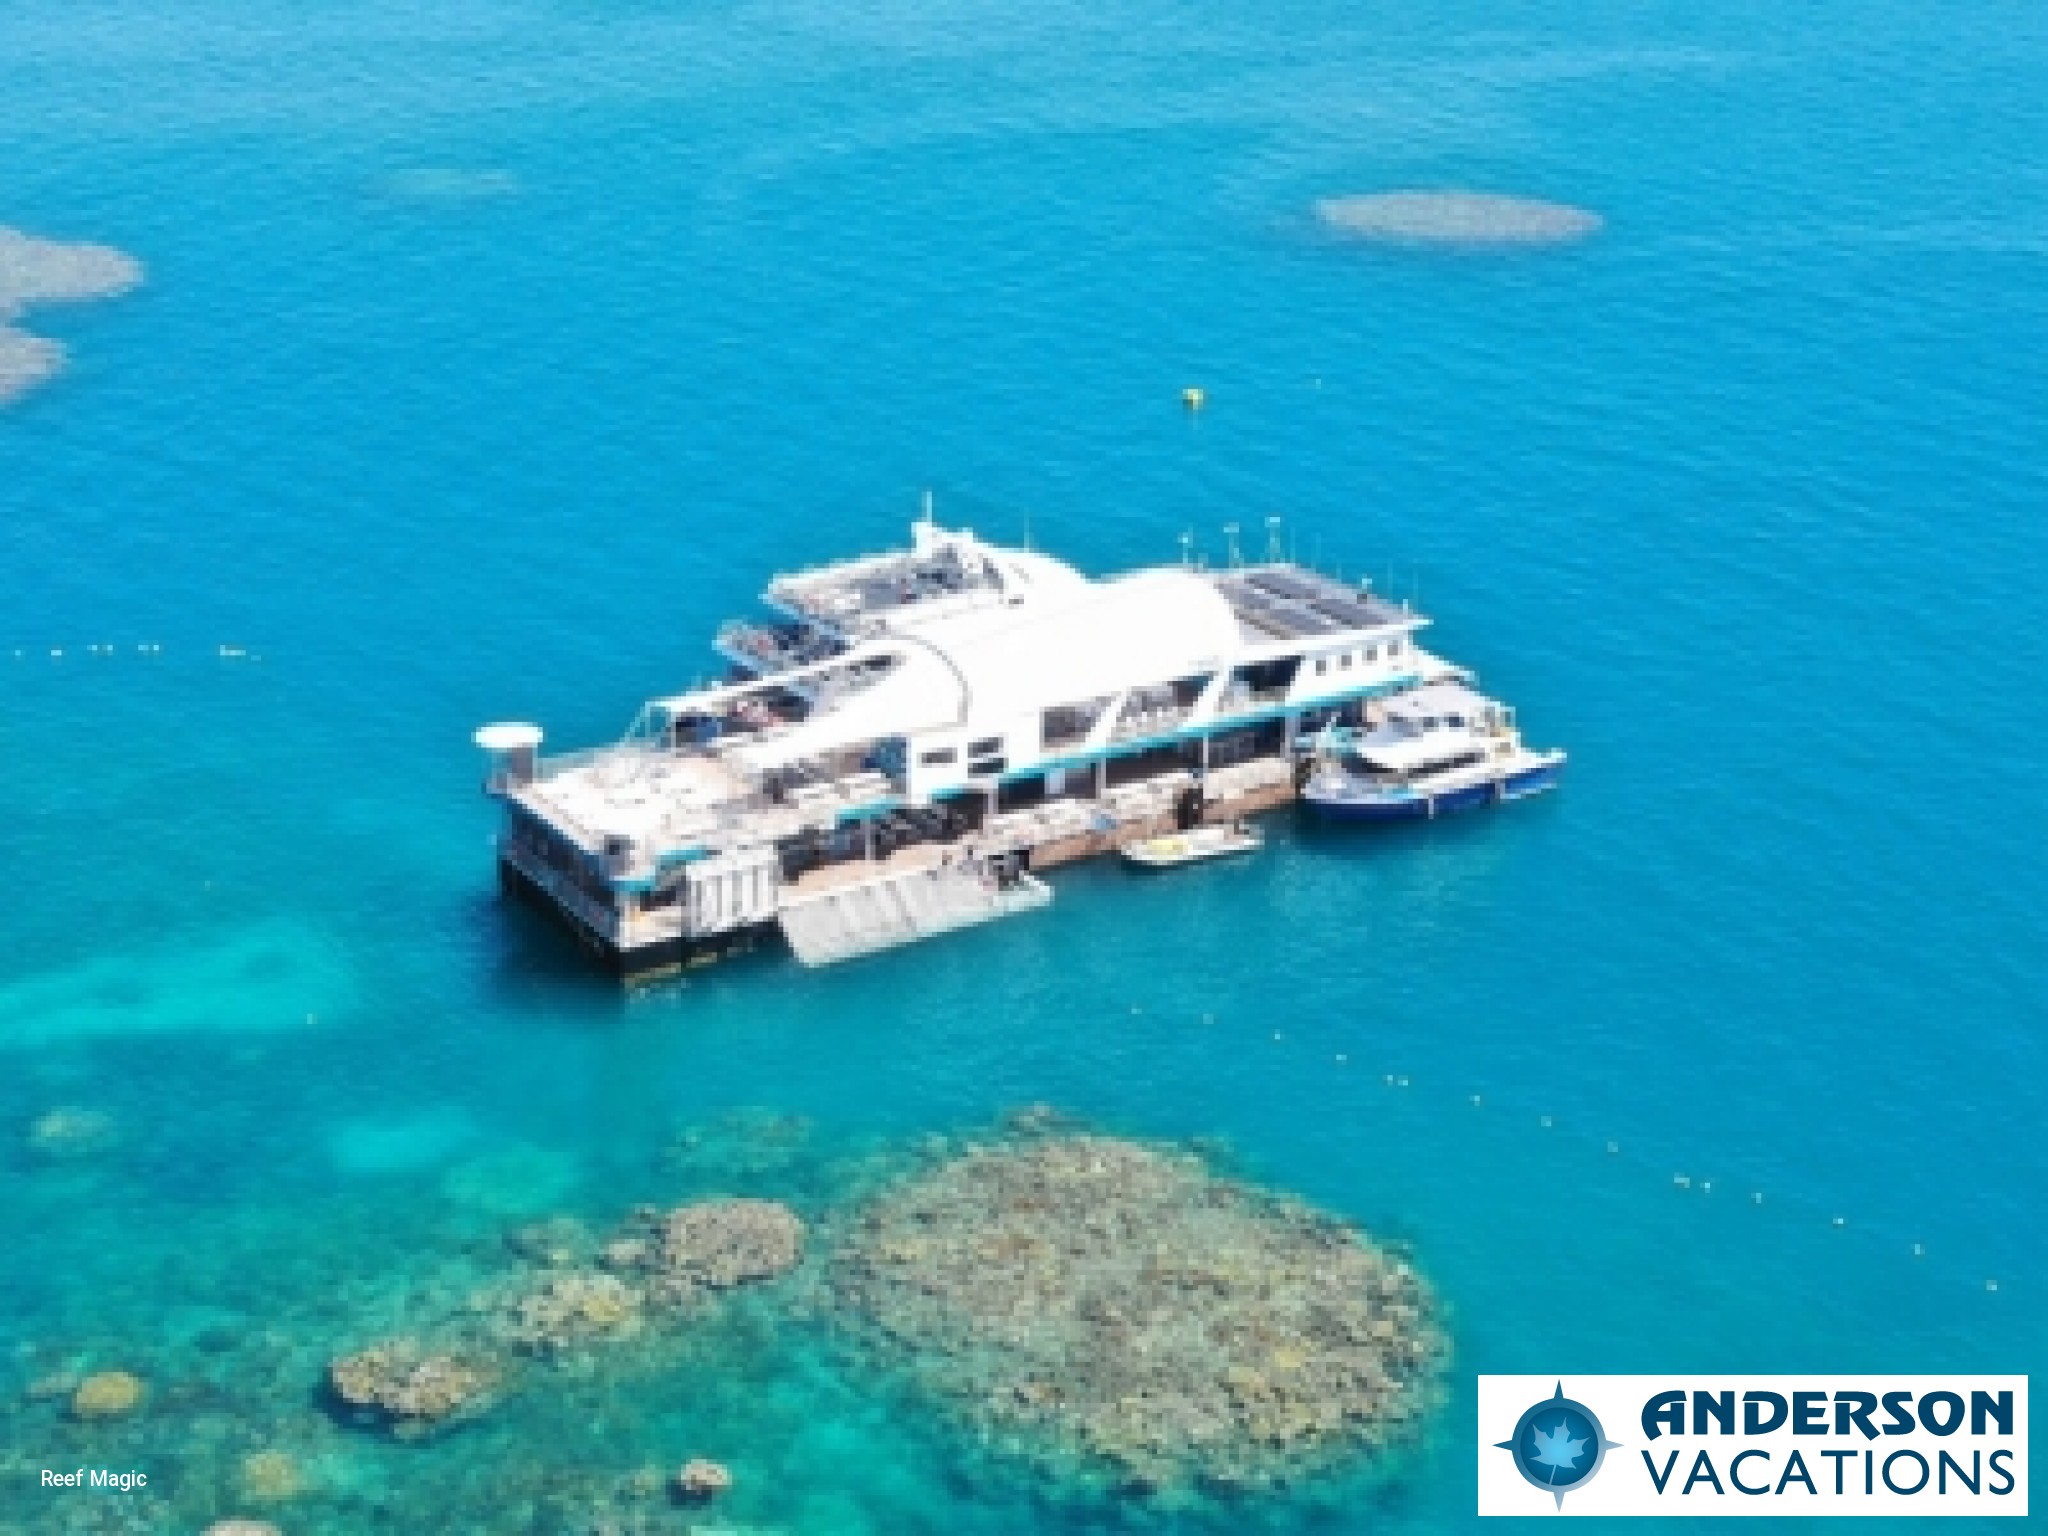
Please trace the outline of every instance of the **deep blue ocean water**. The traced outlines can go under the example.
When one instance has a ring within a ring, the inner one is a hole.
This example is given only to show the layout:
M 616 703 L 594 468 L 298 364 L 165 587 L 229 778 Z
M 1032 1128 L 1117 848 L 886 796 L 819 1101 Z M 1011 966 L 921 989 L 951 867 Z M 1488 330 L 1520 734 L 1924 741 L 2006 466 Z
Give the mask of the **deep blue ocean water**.
M 2048 657 L 2048 16 L 2024 3 L 1735 5 L 935 4 L 85 4 L 14 0 L 0 12 L 0 224 L 131 251 L 150 277 L 131 297 L 28 317 L 72 349 L 68 371 L 0 417 L 0 1123 L 7 1529 L 62 1529 L 25 1469 L 97 1450 L 166 1469 L 167 1530 L 237 1507 L 193 1434 L 288 1447 L 322 1473 L 287 1530 L 409 1529 L 488 1463 L 733 1460 L 739 1525 L 830 1534 L 1081 1530 L 1145 1516 L 1048 1502 L 810 1356 L 748 1356 L 732 1380 L 652 1378 L 567 1428 L 532 1414 L 422 1452 L 335 1430 L 310 1406 L 320 1358 L 373 1332 L 364 1287 L 499 1219 L 659 1197 L 652 1156 L 674 1125 L 765 1106 L 850 1143 L 970 1128 L 1037 1100 L 1139 1135 L 1225 1138 L 1250 1170 L 1410 1242 L 1453 1313 L 1455 1398 L 1421 1463 L 1370 1501 L 1308 1494 L 1235 1514 L 1237 1528 L 1436 1532 L 1472 1521 L 1472 1372 L 2018 1370 L 2044 1361 L 2048 751 L 2031 717 Z M 563 748 L 614 737 L 641 701 L 714 670 L 707 638 L 777 570 L 900 541 L 926 486 L 942 517 L 1113 571 L 1279 513 L 1298 554 L 1420 600 L 1435 644 L 1518 705 L 1531 741 L 1573 753 L 1563 792 L 1499 815 L 1376 837 L 1279 824 L 1261 860 L 1141 883 L 1108 866 L 1061 871 L 1051 911 L 838 969 L 752 960 L 626 995 L 496 893 L 472 727 L 530 716 Z M 1605 218 L 1596 238 L 1553 250 L 1427 254 L 1329 243 L 1312 229 L 1317 197 L 1449 185 L 1560 199 Z M 53 1364 L 134 1368 L 156 1393 L 140 1422 L 84 1432 L 19 1392 Z M 61 1104 L 113 1115 L 113 1151 L 54 1168 L 19 1151 L 31 1120 Z M 201 1333 L 225 1326 L 311 1359 L 209 1400 Z M 557 1529 L 508 1500 L 488 1528 Z

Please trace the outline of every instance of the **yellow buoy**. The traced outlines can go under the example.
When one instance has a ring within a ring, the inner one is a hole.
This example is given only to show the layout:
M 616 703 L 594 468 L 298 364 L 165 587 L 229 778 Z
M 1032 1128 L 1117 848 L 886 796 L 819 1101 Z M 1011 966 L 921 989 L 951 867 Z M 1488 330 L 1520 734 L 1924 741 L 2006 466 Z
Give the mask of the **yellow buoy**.
M 1184 390 L 1182 396 L 1183 406 L 1190 411 L 1199 411 L 1204 406 L 1206 398 L 1204 390 L 1197 387 L 1191 387 Z

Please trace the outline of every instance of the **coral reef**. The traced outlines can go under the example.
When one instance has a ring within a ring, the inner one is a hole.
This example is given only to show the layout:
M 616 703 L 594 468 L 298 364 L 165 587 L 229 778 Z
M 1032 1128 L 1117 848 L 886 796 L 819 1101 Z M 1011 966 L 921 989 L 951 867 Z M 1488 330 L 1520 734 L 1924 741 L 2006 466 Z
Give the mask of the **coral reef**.
M 109 1147 L 116 1138 L 116 1122 L 112 1116 L 102 1111 L 67 1106 L 52 1109 L 38 1116 L 31 1122 L 26 1135 L 26 1147 L 35 1158 L 47 1161 L 69 1160 L 93 1156 Z
M 503 1384 L 503 1372 L 489 1359 L 430 1351 L 412 1338 L 396 1338 L 330 1362 L 327 1381 L 334 1396 L 360 1421 L 375 1423 L 400 1439 L 419 1439 L 477 1416 L 492 1407 Z
M 514 1253 L 549 1270 L 536 1284 L 511 1288 L 498 1310 L 497 1334 L 524 1352 L 553 1358 L 632 1337 L 642 1330 L 649 1307 L 676 1312 L 739 1286 L 772 1279 L 795 1267 L 803 1253 L 803 1223 L 792 1210 L 773 1201 L 717 1198 L 666 1210 L 656 1206 L 639 1206 L 597 1253 L 597 1269 L 580 1266 L 591 1245 L 583 1225 L 559 1218 L 522 1227 L 507 1237 Z
M 1115 1139 L 1038 1108 L 969 1138 L 792 1132 L 793 1122 L 757 1115 L 690 1139 L 693 1168 L 660 1168 L 659 1204 L 572 1204 L 507 1214 L 367 1183 L 323 1208 L 317 1242 L 277 1244 L 273 1216 L 226 1219 L 201 1252 L 170 1255 L 181 1301 L 153 1312 L 159 1331 L 107 1327 L 98 1296 L 73 1314 L 46 1313 L 7 1360 L 0 1409 L 11 1441 L 50 1455 L 151 1467 L 151 1487 L 36 1523 L 26 1497 L 0 1496 L 0 1529 L 91 1536 L 159 1530 L 334 1536 L 408 1527 L 426 1509 L 439 1530 L 584 1532 L 615 1536 L 925 1529 L 917 1500 L 970 1478 L 997 1509 L 1060 1505 L 1078 1528 L 1220 1533 L 1254 1511 L 1238 1496 L 1328 1471 L 1292 1496 L 1323 1505 L 1406 1470 L 1405 1442 L 1434 1398 L 1443 1348 L 1429 1291 L 1403 1260 L 1328 1217 L 1219 1175 L 1223 1157 Z M 124 1365 L 144 1411 L 83 1420 L 69 1406 L 93 1371 Z M 863 1481 L 857 1497 L 806 1480 L 817 1464 L 912 1467 Z M 905 1412 L 896 1387 L 925 1394 L 939 1413 Z
M 640 1336 L 655 1319 L 674 1321 L 722 1292 L 782 1275 L 801 1261 L 804 1225 L 792 1210 L 772 1201 L 719 1198 L 675 1207 L 639 1206 L 600 1251 L 598 1268 L 584 1263 L 593 1244 L 587 1227 L 563 1216 L 515 1228 L 503 1242 L 526 1266 L 427 1312 L 427 1336 L 397 1337 L 328 1363 L 328 1387 L 350 1421 L 406 1439 L 422 1438 L 486 1412 L 511 1388 L 518 1356 L 590 1366 L 596 1353 Z
M 95 1373 L 79 1382 L 70 1398 L 70 1413 L 81 1421 L 125 1417 L 139 1406 L 145 1394 L 144 1383 L 136 1376 L 122 1369 Z
M 61 243 L 39 239 L 0 227 L 0 406 L 4 406 L 60 370 L 65 354 L 60 344 L 16 330 L 11 324 L 25 308 L 34 304 L 82 301 L 119 295 L 142 281 L 142 267 L 126 254 L 102 245 Z
M 1039 1459 L 1090 1461 L 1128 1490 L 1267 1488 L 1371 1454 L 1405 1436 L 1438 1397 L 1447 1348 L 1431 1291 L 1414 1269 L 1347 1225 L 1297 1202 L 1220 1178 L 1189 1154 L 1087 1133 L 980 1142 L 880 1196 L 857 1221 L 834 1268 L 833 1291 L 878 1357 L 898 1363 L 991 1435 Z
M 679 1470 L 673 1482 L 673 1489 L 678 1498 L 687 1503 L 706 1503 L 729 1490 L 733 1481 L 731 1471 L 720 1463 L 702 1458 L 693 1458 Z
M 1454 190 L 1408 191 L 1324 199 L 1315 205 L 1316 218 L 1327 229 L 1342 236 L 1389 244 L 1444 246 L 1523 246 L 1557 244 L 1581 239 L 1597 231 L 1603 222 L 1597 214 L 1569 205 L 1519 197 Z
M 251 1453 L 244 1457 L 238 1469 L 238 1481 L 241 1489 L 251 1500 L 261 1503 L 280 1503 L 296 1498 L 306 1490 L 304 1472 L 294 1457 L 280 1450 L 266 1450 Z
M 791 1208 L 774 1201 L 741 1198 L 697 1201 L 664 1213 L 651 1206 L 638 1209 L 624 1231 L 604 1250 L 609 1267 L 643 1272 L 650 1299 L 667 1306 L 685 1306 L 709 1294 L 776 1277 L 794 1268 L 803 1257 L 804 1224 Z
M 515 1344 L 531 1353 L 554 1356 L 594 1343 L 624 1339 L 638 1332 L 642 1324 L 643 1294 L 609 1273 L 575 1270 L 550 1275 L 535 1289 L 520 1296 L 514 1304 L 510 1330 Z

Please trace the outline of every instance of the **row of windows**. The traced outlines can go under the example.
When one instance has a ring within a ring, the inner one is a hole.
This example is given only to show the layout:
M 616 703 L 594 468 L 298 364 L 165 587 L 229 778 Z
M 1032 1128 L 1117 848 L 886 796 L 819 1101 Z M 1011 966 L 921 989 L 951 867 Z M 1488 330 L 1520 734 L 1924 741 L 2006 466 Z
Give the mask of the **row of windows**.
M 1327 675 L 1333 659 L 1340 669 L 1348 669 L 1353 665 L 1355 658 L 1368 665 L 1380 659 L 1381 648 L 1375 645 L 1363 648 L 1360 652 L 1344 652 L 1333 658 L 1326 657 L 1317 659 L 1315 669 L 1318 676 Z M 1385 654 L 1390 659 L 1400 654 L 1403 642 L 1396 638 L 1385 645 Z
M 976 773 L 1001 772 L 1000 760 L 1003 749 L 1003 738 L 995 737 L 982 739 L 969 743 L 966 750 L 970 760 L 970 771 Z M 952 746 L 922 751 L 919 756 L 920 765 L 926 767 L 946 766 L 958 761 L 958 750 Z M 997 760 L 997 765 L 991 770 L 987 760 Z

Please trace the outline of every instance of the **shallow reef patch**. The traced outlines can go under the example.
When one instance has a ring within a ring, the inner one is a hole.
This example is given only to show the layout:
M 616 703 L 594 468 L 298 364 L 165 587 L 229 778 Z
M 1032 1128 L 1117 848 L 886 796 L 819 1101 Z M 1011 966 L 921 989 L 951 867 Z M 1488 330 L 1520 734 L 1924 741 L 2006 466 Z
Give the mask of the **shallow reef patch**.
M 175 1260 L 179 1304 L 136 1290 L 115 1313 L 104 1289 L 42 1318 L 0 1375 L 0 1422 L 39 1454 L 181 1469 L 122 1506 L 139 1528 L 199 1531 L 221 1518 L 267 1519 L 295 1536 L 401 1529 L 422 1508 L 451 1531 L 605 1531 L 620 1536 L 827 1530 L 860 1536 L 919 1529 L 942 1491 L 972 1485 L 989 1509 L 1057 1509 L 1059 1521 L 1126 1533 L 1294 1529 L 1297 1516 L 1399 1497 L 1437 1402 L 1446 1350 L 1436 1299 L 1403 1250 L 1237 1176 L 1212 1144 L 1132 1141 L 1041 1110 L 955 1136 L 835 1129 L 762 1109 L 704 1118 L 646 1150 L 645 1171 L 588 1169 L 564 1202 L 537 1216 L 446 1197 L 451 1172 L 509 1153 L 520 1186 L 523 1143 L 466 1142 L 438 1176 L 344 1181 L 318 1211 L 257 1213 L 213 1225 L 201 1250 Z M 82 1382 L 116 1369 L 145 1385 L 123 1411 L 83 1417 L 72 1406 Z M 32 1503 L 0 1489 L 0 1530 Z M 64 1530 L 99 1532 L 82 1504 Z
M 131 256 L 106 245 L 45 240 L 0 226 L 0 407 L 4 407 L 62 369 L 66 354 L 60 343 L 23 332 L 12 323 L 33 305 L 112 298 L 140 284 L 144 269 Z
M 94 1157 L 110 1149 L 118 1140 L 119 1128 L 116 1119 L 107 1111 L 73 1106 L 60 1106 L 41 1113 L 28 1125 L 24 1140 L 26 1149 L 32 1160 L 38 1162 L 64 1162 Z
M 1346 239 L 1393 246 L 1467 248 L 1546 246 L 1575 242 L 1596 233 L 1604 223 L 1599 214 L 1573 205 L 1530 198 L 1463 190 L 1408 190 L 1322 199 L 1313 207 L 1317 222 L 1326 233 Z
M 773 1201 L 739 1198 L 697 1201 L 672 1209 L 638 1206 L 599 1248 L 582 1222 L 563 1216 L 507 1232 L 503 1248 L 517 1261 L 488 1280 L 429 1305 L 410 1308 L 416 1328 L 348 1351 L 328 1363 L 329 1398 L 344 1421 L 411 1441 L 434 1436 L 480 1417 L 526 1383 L 528 1360 L 588 1374 L 601 1367 L 659 1366 L 666 1356 L 664 1341 L 707 1317 L 721 1294 L 777 1279 L 797 1267 L 803 1257 L 805 1225 L 792 1210 Z
M 846 1233 L 831 1282 L 838 1306 L 876 1363 L 897 1366 L 1004 1447 L 1053 1467 L 1092 1466 L 1122 1491 L 1158 1494 L 1265 1490 L 1372 1459 L 1413 1436 L 1440 1400 L 1448 1346 L 1434 1293 L 1413 1266 L 1353 1226 L 1283 1195 L 1220 1176 L 1191 1152 L 1085 1132 L 1058 1131 L 975 1142 L 877 1197 Z

